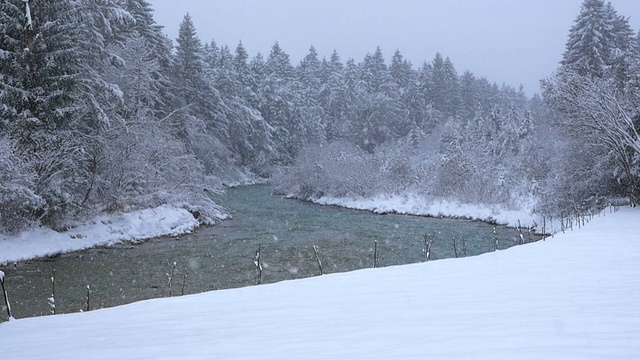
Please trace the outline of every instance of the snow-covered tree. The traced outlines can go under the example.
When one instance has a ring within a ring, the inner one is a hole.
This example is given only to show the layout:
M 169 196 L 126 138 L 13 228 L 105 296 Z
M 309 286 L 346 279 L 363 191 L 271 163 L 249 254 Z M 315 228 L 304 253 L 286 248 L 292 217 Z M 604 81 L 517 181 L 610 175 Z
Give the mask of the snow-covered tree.
M 439 52 L 433 60 L 432 91 L 431 95 L 434 107 L 446 116 L 456 116 L 459 103 L 459 86 L 457 72 L 452 62 L 448 57 L 443 60 Z
M 619 15 L 610 3 L 606 3 L 602 0 L 585 0 L 582 5 L 580 13 L 571 28 L 561 64 L 565 68 L 569 68 L 581 75 L 587 75 L 599 77 L 611 76 L 612 73 L 622 82 L 628 75 L 630 62 L 637 61 L 638 53 L 638 45 L 634 38 L 634 34 L 629 25 L 628 19 Z
M 258 92 L 260 99 L 259 110 L 262 116 L 274 130 L 273 139 L 276 145 L 276 151 L 279 163 L 289 164 L 298 152 L 306 143 L 306 137 L 305 130 L 296 114 L 293 89 L 294 89 L 294 69 L 290 62 L 289 56 L 277 42 L 272 46 L 269 56 L 260 70 L 262 74 L 262 80 Z
M 191 16 L 187 13 L 180 25 L 177 41 L 176 52 L 174 64 L 178 91 L 182 106 L 185 110 L 182 116 L 181 132 L 188 149 L 193 152 L 202 163 L 208 173 L 219 176 L 229 171 L 231 155 L 227 147 L 229 140 L 228 128 L 230 120 L 225 115 L 225 110 L 220 93 L 214 86 L 215 75 L 211 73 L 205 59 L 204 49 L 195 29 Z
M 580 13 L 570 30 L 569 36 L 563 56 L 562 65 L 574 68 L 582 74 L 587 73 L 602 76 L 610 63 L 611 47 L 613 43 L 613 25 L 609 16 L 605 2 L 602 0 L 585 0 L 582 5 Z
M 545 99 L 561 113 L 559 121 L 568 135 L 590 146 L 600 149 L 602 154 L 616 163 L 609 165 L 610 175 L 625 186 L 627 194 L 635 204 L 640 200 L 640 139 L 637 121 L 639 110 L 635 101 L 633 93 L 618 90 L 614 79 L 601 79 L 596 77 L 584 76 L 570 70 L 559 74 L 554 78 L 545 81 Z
M 320 101 L 322 81 L 321 74 L 321 62 L 313 45 L 296 70 L 298 78 L 295 100 L 296 98 L 297 116 L 301 124 L 300 124 L 305 130 L 307 142 L 321 144 L 326 141 L 326 115 Z
M 35 185 L 33 181 L 36 175 L 33 168 L 23 161 L 25 160 L 15 152 L 15 144 L 10 140 L 5 137 L 0 137 L 0 232 L 13 232 L 21 230 L 33 219 L 35 214 L 39 212 L 45 205 L 43 199 L 34 192 Z
M 0 5 L 1 28 L 0 53 L 0 131 L 9 137 L 16 148 L 14 153 L 22 159 L 21 163 L 30 167 L 34 174 L 33 192 L 44 201 L 33 216 L 46 223 L 55 225 L 66 212 L 79 205 L 85 177 L 83 166 L 83 139 L 77 131 L 80 126 L 77 121 L 81 113 L 76 98 L 81 79 L 75 27 L 76 15 L 75 9 L 68 2 L 58 1 L 32 3 L 30 9 L 32 17 L 31 29 L 25 37 L 25 3 L 21 1 L 3 1 Z
M 564 170 L 568 178 L 577 180 L 573 187 L 581 190 L 572 192 L 576 197 L 572 201 L 579 202 L 590 196 L 623 194 L 629 196 L 634 203 L 640 202 L 640 174 L 638 170 L 640 147 L 638 120 L 639 109 L 637 100 L 638 88 L 636 84 L 638 65 L 638 46 L 626 18 L 619 16 L 612 5 L 598 0 L 586 0 L 576 21 L 570 32 L 561 68 L 543 83 L 543 91 L 546 101 L 557 113 L 557 123 L 563 129 L 568 141 L 581 152 L 570 151 L 567 155 L 571 157 Z M 597 166 L 584 159 L 585 154 L 598 157 Z M 583 175 L 590 168 L 594 174 L 590 176 Z M 592 184 L 600 184 L 599 188 L 594 189 Z

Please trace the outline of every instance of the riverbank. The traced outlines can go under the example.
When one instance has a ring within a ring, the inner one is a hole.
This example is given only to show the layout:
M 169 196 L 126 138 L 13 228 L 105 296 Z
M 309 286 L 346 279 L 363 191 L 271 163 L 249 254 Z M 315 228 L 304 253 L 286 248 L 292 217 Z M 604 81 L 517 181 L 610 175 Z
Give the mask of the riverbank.
M 11 236 L 0 233 L 0 265 L 21 261 L 57 255 L 99 246 L 109 246 L 128 241 L 135 242 L 162 236 L 177 236 L 190 233 L 200 225 L 191 212 L 182 208 L 166 205 L 158 207 L 119 214 L 101 215 L 88 222 L 64 232 L 55 231 L 48 228 L 33 228 Z M 477 220 L 515 227 L 519 220 L 524 227 L 535 225 L 534 217 L 526 212 L 507 211 L 486 207 L 467 205 L 461 205 L 451 202 L 443 202 L 428 205 L 420 197 L 398 196 L 379 196 L 374 198 L 342 198 L 324 197 L 307 200 L 320 205 L 338 206 L 351 209 L 369 211 L 379 214 L 395 213 L 409 215 Z M 240 182 L 226 185 L 228 188 L 266 183 L 255 179 L 245 179 Z M 220 213 L 218 219 L 224 219 L 229 215 Z
M 639 353 L 640 301 L 640 221 L 640 209 L 622 208 L 619 212 L 596 217 L 585 227 L 538 242 L 469 258 L 441 260 L 412 265 L 365 270 L 182 297 L 151 300 L 120 307 L 82 313 L 17 320 L 0 324 L 1 353 L 8 358 L 32 359 L 49 358 L 152 358 L 315 359 L 338 358 L 361 359 L 420 358 L 493 359 L 633 358 Z
M 541 217 L 533 213 L 531 205 L 531 209 L 511 210 L 505 209 L 498 206 L 491 206 L 480 204 L 463 204 L 453 201 L 441 200 L 427 203 L 422 196 L 409 194 L 401 195 L 388 194 L 371 197 L 338 197 L 326 196 L 303 199 L 316 204 L 324 205 L 337 206 L 352 209 L 369 211 L 380 214 L 390 213 L 431 217 L 473 220 L 512 227 L 540 227 L 543 221 Z M 287 194 L 291 198 L 297 198 L 292 194 Z
M 89 248 L 97 246 L 107 246 L 126 241 L 137 241 L 162 236 L 176 236 L 191 232 L 200 225 L 191 213 L 185 209 L 167 205 L 163 205 L 158 207 L 125 213 L 98 216 L 91 221 L 64 232 L 59 232 L 46 228 L 36 228 L 24 231 L 19 234 L 12 236 L 0 234 L 0 265 L 18 261 L 50 256 Z
M 109 246 L 124 242 L 137 242 L 163 236 L 177 236 L 191 233 L 201 225 L 191 212 L 180 206 L 163 205 L 153 208 L 121 213 L 100 215 L 95 218 L 67 231 L 56 231 L 52 229 L 43 227 L 35 227 L 21 232 L 15 235 L 0 234 L 0 266 L 15 262 L 58 255 L 99 246 Z M 228 188 L 254 185 L 266 183 L 263 179 L 243 174 L 238 180 L 220 185 Z M 218 212 L 214 220 L 224 220 L 230 217 L 228 213 Z

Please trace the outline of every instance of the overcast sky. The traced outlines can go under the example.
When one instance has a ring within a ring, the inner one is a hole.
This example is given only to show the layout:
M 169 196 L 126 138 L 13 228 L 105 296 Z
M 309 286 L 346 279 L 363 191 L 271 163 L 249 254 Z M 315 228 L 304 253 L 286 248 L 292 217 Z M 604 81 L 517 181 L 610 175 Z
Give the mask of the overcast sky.
M 155 7 L 155 20 L 164 27 L 168 37 L 175 40 L 180 23 L 186 13 L 191 14 L 202 43 L 214 39 L 218 45 L 228 45 L 233 51 L 240 40 L 252 57 L 258 52 L 268 55 L 271 46 L 277 41 L 291 57 L 292 64 L 296 65 L 308 52 L 310 45 L 314 46 L 321 57 L 329 57 L 335 48 L 344 62 L 350 57 L 361 63 L 366 53 L 372 53 L 379 45 L 388 63 L 397 48 L 416 67 L 426 60 L 431 61 L 437 51 L 451 58 L 459 74 L 468 69 L 478 76 L 487 77 L 491 82 L 504 83 L 518 87 L 521 83 L 529 95 L 538 92 L 538 81 L 553 72 L 561 58 L 569 29 L 580 10 L 582 0 L 178 0 L 147 0 Z M 632 27 L 637 31 L 640 27 L 640 0 L 611 0 L 619 14 L 629 17 Z

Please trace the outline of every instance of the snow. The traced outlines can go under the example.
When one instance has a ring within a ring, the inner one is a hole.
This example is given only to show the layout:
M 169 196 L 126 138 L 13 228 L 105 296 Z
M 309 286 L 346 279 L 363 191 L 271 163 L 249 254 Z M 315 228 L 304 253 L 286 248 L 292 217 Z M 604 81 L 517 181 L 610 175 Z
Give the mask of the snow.
M 0 264 L 79 250 L 101 245 L 110 245 L 126 241 L 136 241 L 161 236 L 175 236 L 190 232 L 200 224 L 187 210 L 167 205 L 163 205 L 155 208 L 141 210 L 120 214 L 99 216 L 91 222 L 64 232 L 57 232 L 53 230 L 44 228 L 38 228 L 25 231 L 15 236 L 0 235 Z
M 26 10 L 27 27 L 31 28 L 33 27 L 32 23 L 33 25 L 31 14 L 29 3 L 29 0 L 23 0 L 26 6 Z
M 524 227 L 531 227 L 542 222 L 528 210 L 509 210 L 496 206 L 491 207 L 486 205 L 464 204 L 453 201 L 442 200 L 430 203 L 425 201 L 422 196 L 404 195 L 380 195 L 372 197 L 333 197 L 325 196 L 310 200 L 315 203 L 325 205 L 331 205 L 354 209 L 371 211 L 377 213 L 393 213 L 423 216 L 459 218 L 484 221 L 515 227 L 520 223 Z
M 4 272 L 0 270 L 0 281 L 3 281 L 5 276 Z
M 0 346 L 3 358 L 14 359 L 64 358 L 71 359 L 212 359 L 510 359 L 633 359 L 640 353 L 640 209 L 624 208 L 619 212 L 594 218 L 587 226 L 538 242 L 478 256 L 320 276 L 313 278 L 179 297 L 150 300 L 119 307 L 82 313 L 32 318 L 0 323 Z

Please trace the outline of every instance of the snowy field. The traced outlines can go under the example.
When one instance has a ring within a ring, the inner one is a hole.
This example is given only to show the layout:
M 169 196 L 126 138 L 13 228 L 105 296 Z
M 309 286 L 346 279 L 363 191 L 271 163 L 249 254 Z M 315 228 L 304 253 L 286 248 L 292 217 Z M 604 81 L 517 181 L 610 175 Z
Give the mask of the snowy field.
M 91 222 L 82 225 L 65 232 L 58 232 L 44 228 L 38 228 L 25 231 L 16 236 L 9 236 L 0 234 L 0 264 L 69 252 L 88 248 L 100 245 L 111 245 L 119 242 L 141 240 L 161 236 L 175 236 L 189 232 L 199 226 L 198 221 L 185 209 L 164 205 L 159 207 L 119 214 L 99 216 Z
M 372 359 L 637 359 L 640 355 L 640 210 L 624 208 L 619 212 L 596 218 L 585 227 L 539 242 L 469 258 L 440 260 L 426 263 L 360 271 L 168 299 L 156 299 L 113 308 L 82 313 L 26 319 L 0 323 L 0 356 L 5 359 Z

